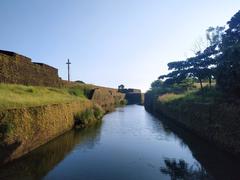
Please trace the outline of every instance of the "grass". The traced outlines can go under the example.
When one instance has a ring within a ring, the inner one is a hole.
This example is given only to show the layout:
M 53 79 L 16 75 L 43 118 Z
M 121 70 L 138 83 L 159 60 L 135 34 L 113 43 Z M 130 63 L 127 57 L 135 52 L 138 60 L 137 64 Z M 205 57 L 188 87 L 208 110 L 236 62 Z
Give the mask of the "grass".
M 76 100 L 81 100 L 86 99 L 85 93 L 84 92 L 86 88 L 85 89 L 80 86 L 65 88 L 40 87 L 32 86 L 28 86 L 8 84 L 0 84 L 0 110 L 7 109 L 36 106 L 50 104 L 70 102 Z
M 158 100 L 163 103 L 169 103 L 176 102 L 174 103 L 182 102 L 186 102 L 205 103 L 209 103 L 220 102 L 224 100 L 225 99 L 222 93 L 216 90 L 215 87 L 210 88 L 208 87 L 204 87 L 203 90 L 198 89 L 190 91 L 187 91 L 181 94 L 169 93 L 159 96 Z
M 167 94 L 162 94 L 164 95 L 159 96 L 158 100 L 162 102 L 162 103 L 166 103 L 179 99 L 184 97 L 186 95 L 184 94 L 179 94 L 169 93 L 165 93 Z

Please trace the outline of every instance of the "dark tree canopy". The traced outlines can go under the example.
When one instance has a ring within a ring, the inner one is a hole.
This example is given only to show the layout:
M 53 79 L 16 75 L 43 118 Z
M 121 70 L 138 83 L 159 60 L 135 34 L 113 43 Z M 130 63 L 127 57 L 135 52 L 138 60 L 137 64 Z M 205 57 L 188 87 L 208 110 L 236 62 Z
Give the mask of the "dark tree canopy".
M 165 75 L 161 75 L 158 80 L 164 80 L 163 84 L 171 85 L 182 82 L 186 79 L 190 78 L 194 79 L 198 79 L 201 86 L 203 88 L 202 82 L 208 80 L 210 87 L 212 83 L 212 79 L 216 79 L 218 89 L 230 93 L 240 96 L 240 11 L 233 16 L 229 22 L 227 22 L 228 27 L 225 31 L 225 27 L 218 26 L 215 28 L 211 27 L 206 30 L 206 39 L 209 45 L 204 49 L 197 51 L 194 56 L 185 60 L 176 61 L 168 63 L 168 68 L 171 72 Z
M 217 58 L 218 65 L 217 70 L 217 84 L 219 88 L 220 89 L 228 93 L 231 93 L 240 96 L 240 11 L 234 15 L 228 23 L 227 23 L 229 27 L 225 32 L 222 37 L 222 42 L 220 46 L 221 55 Z
M 126 87 L 122 84 L 118 86 L 118 89 L 121 90 L 125 88 Z
M 155 80 L 155 81 L 151 83 L 151 88 L 158 88 L 162 86 L 163 85 L 163 81 L 159 80 Z

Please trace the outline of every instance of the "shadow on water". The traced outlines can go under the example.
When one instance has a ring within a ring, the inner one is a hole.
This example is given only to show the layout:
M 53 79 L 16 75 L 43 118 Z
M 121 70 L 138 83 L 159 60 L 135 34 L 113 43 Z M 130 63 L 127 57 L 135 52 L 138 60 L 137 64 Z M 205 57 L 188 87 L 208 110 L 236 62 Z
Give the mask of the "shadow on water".
M 164 160 L 165 166 L 160 168 L 160 170 L 162 173 L 167 175 L 171 177 L 171 180 L 183 179 L 186 180 L 208 180 L 213 179 L 200 164 L 196 164 L 189 166 L 187 162 L 181 159 L 180 160 L 172 159 L 166 159 Z
M 90 149 L 94 147 L 94 146 L 99 140 L 100 136 L 101 122 L 100 122 L 95 125 L 91 127 L 87 128 L 83 130 L 72 130 L 53 140 L 37 149 L 25 156 L 13 162 L 8 164 L 0 169 L 0 179 L 9 179 L 13 180 L 26 179 L 41 179 L 51 170 L 58 164 L 78 145 L 84 146 L 84 148 Z
M 172 180 L 179 179 L 203 179 L 203 180 L 207 179 L 226 180 L 226 179 L 231 180 L 240 180 L 240 168 L 239 164 L 240 160 L 240 157 L 234 157 L 228 153 L 220 150 L 220 149 L 208 142 L 186 130 L 178 126 L 173 122 L 164 117 L 160 118 L 153 120 L 155 121 L 160 120 L 166 134 L 175 136 L 179 139 L 182 146 L 186 146 L 191 150 L 193 157 L 201 164 L 197 164 L 190 166 L 184 160 L 180 159 L 170 159 L 166 157 L 164 161 L 165 166 L 161 167 L 160 166 L 160 170 L 163 174 L 167 174 Z

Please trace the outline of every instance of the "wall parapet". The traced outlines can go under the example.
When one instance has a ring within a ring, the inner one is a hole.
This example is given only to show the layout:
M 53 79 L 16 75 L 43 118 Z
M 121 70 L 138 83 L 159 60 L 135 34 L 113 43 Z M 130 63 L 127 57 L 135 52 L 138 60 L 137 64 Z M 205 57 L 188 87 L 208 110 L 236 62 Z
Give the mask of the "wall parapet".
M 35 62 L 33 63 L 31 59 L 13 52 L 0 50 L 0 83 L 21 84 L 25 85 L 44 86 L 49 86 L 58 87 L 62 86 L 62 81 L 60 77 L 58 75 L 58 69 L 55 68 L 43 63 L 39 63 Z

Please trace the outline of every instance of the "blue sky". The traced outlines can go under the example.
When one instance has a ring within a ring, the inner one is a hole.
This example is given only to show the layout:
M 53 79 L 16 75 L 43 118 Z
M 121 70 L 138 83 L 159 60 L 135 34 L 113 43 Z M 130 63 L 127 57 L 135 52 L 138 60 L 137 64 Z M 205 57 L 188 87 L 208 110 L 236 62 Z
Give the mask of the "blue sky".
M 82 80 L 85 82 L 104 86 L 115 87 L 122 83 L 128 87 L 140 88 L 144 91 L 148 89 L 152 81 L 162 74 L 167 73 L 167 63 L 174 60 L 181 60 L 190 55 L 194 43 L 199 37 L 204 35 L 205 30 L 210 26 L 224 25 L 240 8 L 240 0 L 203 0 L 199 1 L 195 0 L 1 0 L 0 9 L 1 24 L 0 29 L 0 49 L 10 50 L 30 57 L 35 61 L 46 63 L 59 69 L 59 74 L 63 79 L 67 79 L 67 68 L 66 63 L 68 57 L 72 63 L 71 70 L 71 75 L 73 80 Z

